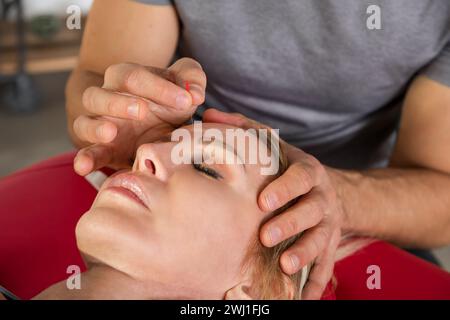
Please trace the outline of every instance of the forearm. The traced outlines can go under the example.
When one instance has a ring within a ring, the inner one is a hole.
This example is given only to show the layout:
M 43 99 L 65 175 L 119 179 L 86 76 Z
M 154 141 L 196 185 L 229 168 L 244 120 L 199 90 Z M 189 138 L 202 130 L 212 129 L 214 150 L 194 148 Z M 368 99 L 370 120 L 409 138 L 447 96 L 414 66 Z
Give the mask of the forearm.
M 66 86 L 66 113 L 68 133 L 74 145 L 80 148 L 88 145 L 88 143 L 84 142 L 77 138 L 73 130 L 73 123 L 77 117 L 87 113 L 82 103 L 82 96 L 84 91 L 91 86 L 102 86 L 103 82 L 103 75 L 91 72 L 78 66 L 72 73 Z
M 342 202 L 344 211 L 344 230 L 353 233 L 381 238 L 408 247 L 415 247 L 428 248 L 440 246 L 450 243 L 450 175 L 426 169 L 403 169 L 391 168 L 367 170 L 362 172 L 339 170 L 327 168 L 333 183 Z

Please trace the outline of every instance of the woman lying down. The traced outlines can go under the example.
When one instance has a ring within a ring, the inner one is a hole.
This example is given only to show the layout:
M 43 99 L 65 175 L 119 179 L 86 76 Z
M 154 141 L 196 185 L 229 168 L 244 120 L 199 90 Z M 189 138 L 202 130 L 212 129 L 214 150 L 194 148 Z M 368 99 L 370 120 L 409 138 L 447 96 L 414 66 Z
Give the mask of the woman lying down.
M 178 142 L 173 142 L 168 137 L 157 142 L 143 145 L 138 149 L 132 170 L 119 172 L 108 178 L 102 186 L 90 210 L 81 217 L 76 228 L 77 245 L 85 260 L 88 268 L 81 276 L 81 290 L 67 290 L 66 281 L 59 282 L 40 293 L 35 299 L 254 299 L 299 299 L 308 274 L 308 266 L 293 276 L 284 275 L 279 265 L 280 254 L 297 239 L 289 239 L 274 247 L 268 249 L 259 243 L 258 232 L 263 222 L 277 212 L 267 215 L 259 209 L 256 198 L 263 187 L 285 171 L 288 165 L 285 155 L 279 149 L 272 139 L 267 139 L 270 155 L 280 163 L 276 173 L 271 175 L 261 175 L 261 162 L 241 164 L 236 161 L 230 164 L 221 164 L 211 158 L 218 154 L 218 150 L 206 152 L 204 146 L 203 155 L 210 158 L 198 164 L 192 163 L 174 164 L 171 158 L 172 151 Z M 203 124 L 203 129 L 215 128 L 223 132 L 234 127 L 218 124 Z M 232 146 L 222 143 L 223 152 L 238 153 Z M 192 125 L 184 128 L 194 135 Z M 247 153 L 250 145 L 246 143 Z

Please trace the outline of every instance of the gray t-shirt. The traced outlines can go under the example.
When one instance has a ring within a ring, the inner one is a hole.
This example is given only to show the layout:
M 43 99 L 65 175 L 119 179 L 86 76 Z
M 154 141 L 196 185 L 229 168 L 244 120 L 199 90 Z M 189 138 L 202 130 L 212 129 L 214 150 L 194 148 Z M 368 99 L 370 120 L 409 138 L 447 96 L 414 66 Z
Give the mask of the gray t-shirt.
M 175 6 L 182 24 L 182 37 L 180 42 L 179 55 L 192 57 L 201 63 L 208 77 L 206 106 L 243 114 L 279 129 L 281 136 L 289 142 L 312 154 L 325 164 L 341 168 L 361 169 L 386 165 L 394 142 L 405 91 L 413 78 L 419 74 L 423 74 L 450 87 L 450 0 L 215 0 L 137 0 L 141 2 L 157 4 L 170 4 Z M 376 5 L 381 9 L 374 8 L 370 5 Z

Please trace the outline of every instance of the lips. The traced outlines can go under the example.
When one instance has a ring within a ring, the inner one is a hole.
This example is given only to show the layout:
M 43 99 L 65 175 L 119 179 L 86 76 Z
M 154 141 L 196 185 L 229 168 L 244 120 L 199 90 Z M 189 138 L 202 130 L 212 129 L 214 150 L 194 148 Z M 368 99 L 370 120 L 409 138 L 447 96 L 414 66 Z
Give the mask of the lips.
M 116 175 L 111 177 L 111 178 L 107 183 L 106 188 L 122 194 L 126 196 L 139 203 L 146 208 L 149 209 L 149 203 L 145 193 L 144 194 L 144 189 L 141 184 L 138 177 L 135 176 L 128 173 L 123 173 Z

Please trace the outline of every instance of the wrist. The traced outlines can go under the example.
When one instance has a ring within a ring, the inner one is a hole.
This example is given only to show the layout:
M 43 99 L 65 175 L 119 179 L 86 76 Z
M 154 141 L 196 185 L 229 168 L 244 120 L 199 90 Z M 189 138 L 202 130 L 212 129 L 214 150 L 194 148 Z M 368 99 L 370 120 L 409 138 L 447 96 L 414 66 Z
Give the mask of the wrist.
M 336 193 L 337 199 L 342 209 L 342 230 L 343 234 L 348 233 L 352 233 L 356 231 L 357 217 L 354 217 L 354 210 L 352 210 L 352 205 L 358 199 L 354 197 L 356 193 L 355 186 L 360 177 L 359 173 L 355 171 L 343 170 L 327 167 L 325 167 L 331 182 L 332 186 Z

